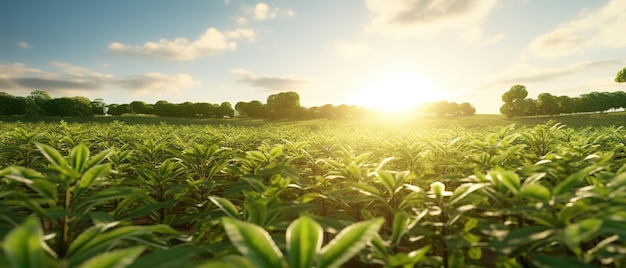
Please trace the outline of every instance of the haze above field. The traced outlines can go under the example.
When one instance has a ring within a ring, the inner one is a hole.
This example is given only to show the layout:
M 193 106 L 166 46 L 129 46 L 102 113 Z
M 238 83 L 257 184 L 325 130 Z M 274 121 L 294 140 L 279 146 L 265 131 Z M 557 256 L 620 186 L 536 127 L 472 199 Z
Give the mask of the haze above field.
M 626 65 L 624 50 L 626 46 L 626 0 L 587 1 L 581 0 L 472 0 L 465 1 L 449 0 L 427 1 L 392 0 L 246 1 L 229 0 L 179 1 L 26 1 L 8 0 L 0 2 L 0 90 L 17 96 L 26 96 L 33 90 L 47 90 L 53 97 L 84 96 L 91 99 L 103 98 L 106 103 L 129 103 L 136 100 L 152 103 L 162 99 L 176 104 L 184 101 L 219 103 L 258 100 L 265 102 L 268 95 L 284 91 L 297 91 L 303 106 L 350 104 L 396 109 L 431 101 L 445 100 L 472 103 L 479 113 L 498 113 L 502 94 L 514 84 L 525 84 L 532 99 L 542 92 L 573 97 L 587 92 L 624 90 L 624 86 L 613 82 L 616 72 Z

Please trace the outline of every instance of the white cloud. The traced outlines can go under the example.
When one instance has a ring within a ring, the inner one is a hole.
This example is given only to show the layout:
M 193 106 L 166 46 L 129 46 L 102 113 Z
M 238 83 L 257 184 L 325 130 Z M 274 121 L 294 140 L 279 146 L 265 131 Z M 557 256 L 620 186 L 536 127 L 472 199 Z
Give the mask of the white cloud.
M 399 36 L 433 34 L 449 28 L 460 28 L 475 27 L 494 7 L 498 0 L 366 0 L 366 5 L 370 15 L 370 22 L 367 28 L 369 30 L 393 36 Z
M 280 91 L 295 90 L 303 88 L 307 82 L 304 79 L 296 77 L 284 77 L 265 75 L 258 75 L 248 71 L 244 69 L 234 69 L 229 71 L 241 77 L 236 81 L 240 83 L 246 84 L 253 87 L 262 89 L 265 91 Z
M 344 58 L 353 58 L 367 53 L 371 50 L 370 46 L 366 43 L 362 42 L 339 42 L 333 46 L 334 53 L 338 56 Z
M 483 86 L 486 87 L 496 85 L 507 85 L 533 83 L 544 82 L 548 82 L 570 77 L 581 72 L 589 73 L 600 70 L 605 75 L 614 76 L 617 71 L 626 63 L 626 59 L 612 59 L 614 60 L 594 61 L 586 61 L 576 62 L 565 66 L 557 67 L 540 67 L 524 62 L 516 64 L 499 74 L 494 74 L 495 78 Z M 611 78 L 608 82 L 613 82 Z M 607 75 L 607 70 L 609 70 Z
M 113 80 L 115 78 L 111 75 L 103 74 L 96 72 L 91 71 L 83 67 L 74 65 L 69 63 L 55 61 L 50 64 L 59 68 L 63 71 L 65 75 L 76 78 L 83 79 L 87 79 L 104 82 Z
M 21 48 L 26 49 L 32 48 L 31 47 L 31 45 L 26 42 L 25 42 L 21 41 L 23 42 L 18 42 L 16 45 Z
M 156 73 L 145 73 L 147 74 L 129 76 L 114 82 L 122 87 L 130 91 L 132 95 L 149 95 L 163 97 L 174 94 L 175 95 L 181 95 L 179 90 L 196 87 L 202 84 L 200 81 L 194 80 L 191 76 L 184 74 L 169 75 L 155 72 Z
M 41 74 L 44 72 L 38 69 L 30 68 L 25 67 L 25 65 L 21 63 L 12 63 L 14 64 L 8 66 L 2 65 L 0 63 L 0 79 L 7 79 L 24 75 L 25 74 Z
M 116 79 L 111 75 L 95 72 L 83 67 L 63 62 L 52 62 L 51 65 L 59 69 L 59 72 L 45 72 L 38 69 L 28 68 L 19 62 L 12 65 L 0 65 L 0 91 L 13 92 L 26 92 L 34 90 L 45 90 L 53 94 L 65 96 L 92 96 L 94 91 L 102 90 L 114 87 L 120 87 L 128 91 L 132 95 L 145 95 L 162 96 L 179 95 L 180 90 L 200 86 L 201 82 L 193 79 L 190 75 L 184 74 L 171 75 L 159 73 L 150 73 L 128 76 L 121 79 Z
M 116 42 L 111 43 L 108 47 L 109 50 L 118 54 L 139 56 L 178 60 L 192 60 L 206 56 L 213 56 L 226 51 L 234 51 L 237 47 L 237 43 L 232 40 L 243 39 L 253 41 L 256 35 L 255 31 L 248 29 L 238 29 L 234 31 L 230 31 L 220 32 L 214 28 L 209 28 L 193 42 L 183 37 L 179 37 L 173 40 L 161 39 L 157 42 L 150 41 L 140 45 L 129 45 Z
M 254 6 L 244 6 L 243 9 L 245 13 L 249 15 L 253 18 L 259 20 L 264 20 L 273 19 L 280 15 L 285 16 L 293 17 L 296 13 L 292 10 L 288 9 L 282 9 L 275 7 L 271 7 L 265 3 L 258 3 Z
M 550 32 L 540 36 L 533 40 L 530 46 L 530 50 L 533 54 L 541 57 L 552 58 L 561 57 L 578 53 L 588 50 L 602 48 L 622 48 L 626 47 L 626 34 L 623 34 L 626 27 L 626 1 L 622 0 L 611 0 L 608 4 L 592 12 L 586 12 L 580 15 L 578 19 L 563 23 Z
M 498 43 L 503 40 L 506 36 L 506 34 L 504 33 L 500 33 L 484 41 L 483 40 L 483 45 L 489 45 Z

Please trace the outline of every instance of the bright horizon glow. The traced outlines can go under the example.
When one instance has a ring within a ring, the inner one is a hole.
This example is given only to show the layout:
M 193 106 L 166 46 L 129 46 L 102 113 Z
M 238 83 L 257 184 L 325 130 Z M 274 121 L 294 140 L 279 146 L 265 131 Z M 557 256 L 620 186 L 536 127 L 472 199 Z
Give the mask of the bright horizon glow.
M 426 102 L 439 101 L 443 96 L 437 92 L 435 85 L 431 80 L 415 72 L 394 72 L 375 79 L 371 81 L 350 101 L 354 104 L 376 109 L 385 112 L 404 112 L 415 108 Z

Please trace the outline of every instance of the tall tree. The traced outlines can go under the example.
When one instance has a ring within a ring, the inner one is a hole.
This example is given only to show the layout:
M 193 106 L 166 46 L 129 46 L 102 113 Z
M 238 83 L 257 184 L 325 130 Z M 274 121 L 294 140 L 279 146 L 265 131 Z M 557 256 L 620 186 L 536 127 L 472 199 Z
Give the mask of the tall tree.
M 22 97 L 17 97 L 4 92 L 0 92 L 0 115 L 20 115 L 25 113 L 26 99 Z
M 504 103 L 500 109 L 500 112 L 510 118 L 518 116 L 523 116 L 528 110 L 528 103 L 524 101 L 528 94 L 525 86 L 517 84 L 511 87 L 509 91 L 505 92 L 502 96 L 502 99 Z
M 31 92 L 26 98 L 25 114 L 30 117 L 36 117 L 46 115 L 46 107 L 51 99 L 52 99 L 50 95 L 45 91 L 41 90 L 37 90 Z
M 615 82 L 622 83 L 626 83 L 626 67 L 625 67 L 619 71 L 618 72 L 616 75 L 615 80 Z
M 274 118 L 278 119 L 282 119 L 287 118 L 291 119 L 295 117 L 300 107 L 300 97 L 296 92 L 290 91 L 288 92 L 283 92 L 276 94 L 270 95 L 267 99 L 267 104 L 271 114 Z

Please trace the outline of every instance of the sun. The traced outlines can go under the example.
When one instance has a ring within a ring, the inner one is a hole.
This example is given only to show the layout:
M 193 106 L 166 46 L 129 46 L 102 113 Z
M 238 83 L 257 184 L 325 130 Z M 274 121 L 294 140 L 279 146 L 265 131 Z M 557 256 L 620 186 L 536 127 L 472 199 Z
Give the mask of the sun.
M 386 112 L 402 112 L 410 110 L 419 106 L 425 102 L 438 101 L 443 97 L 436 89 L 432 81 L 426 77 L 414 72 L 395 72 L 372 80 L 366 84 L 364 88 L 355 96 L 352 102 L 355 104 L 377 109 Z

